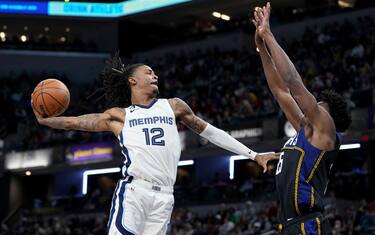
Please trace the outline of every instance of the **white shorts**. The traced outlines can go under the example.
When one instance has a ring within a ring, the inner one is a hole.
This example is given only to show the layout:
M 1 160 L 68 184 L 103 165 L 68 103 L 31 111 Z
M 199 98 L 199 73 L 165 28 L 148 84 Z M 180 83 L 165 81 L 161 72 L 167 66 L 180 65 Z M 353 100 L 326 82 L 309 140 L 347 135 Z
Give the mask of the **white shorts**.
M 113 196 L 108 225 L 109 227 L 109 235 L 125 235 L 129 234 L 134 235 L 162 235 L 166 234 L 174 204 L 173 187 L 169 187 L 156 185 L 141 179 L 134 179 L 130 182 L 123 180 L 119 181 Z

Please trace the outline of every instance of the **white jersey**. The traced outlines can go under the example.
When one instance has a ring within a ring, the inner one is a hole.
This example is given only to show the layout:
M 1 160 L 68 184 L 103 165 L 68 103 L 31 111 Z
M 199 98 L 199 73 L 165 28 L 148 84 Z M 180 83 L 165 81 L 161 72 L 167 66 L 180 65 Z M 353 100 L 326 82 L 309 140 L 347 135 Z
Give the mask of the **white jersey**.
M 125 159 L 122 172 L 125 179 L 132 177 L 145 180 L 157 184 L 167 186 L 173 186 L 176 179 L 177 168 L 181 152 L 181 146 L 174 113 L 167 99 L 154 99 L 149 106 L 133 105 L 125 109 L 126 113 L 124 126 L 119 136 L 120 145 Z

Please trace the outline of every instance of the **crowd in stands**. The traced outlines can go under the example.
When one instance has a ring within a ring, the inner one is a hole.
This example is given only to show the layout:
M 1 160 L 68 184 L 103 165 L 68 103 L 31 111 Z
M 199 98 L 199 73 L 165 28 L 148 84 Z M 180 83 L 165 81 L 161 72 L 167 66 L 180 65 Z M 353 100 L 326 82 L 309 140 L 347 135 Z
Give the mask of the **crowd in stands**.
M 249 235 L 276 234 L 277 222 L 277 206 L 274 184 L 274 168 L 270 167 L 267 174 L 256 176 L 242 180 L 230 180 L 223 175 L 215 174 L 209 181 L 199 184 L 179 179 L 175 187 L 174 194 L 176 203 L 171 220 L 169 235 L 204 235 L 208 234 L 231 235 Z M 83 197 L 76 197 L 75 190 L 69 190 L 73 193 L 64 198 L 42 200 L 34 198 L 31 204 L 23 206 L 22 210 L 12 219 L 18 223 L 7 223 L 3 225 L 0 235 L 46 235 L 55 234 L 59 235 L 82 234 L 97 235 L 106 234 L 106 224 L 116 180 L 106 176 L 102 176 L 93 181 L 87 195 Z M 326 196 L 326 217 L 331 223 L 334 235 L 368 235 L 375 234 L 375 202 L 372 198 L 362 199 L 371 190 L 368 185 L 360 182 L 361 178 L 350 173 L 336 172 L 331 179 Z M 340 192 L 346 188 L 344 185 L 350 185 L 350 190 L 344 193 Z M 359 191 L 355 195 L 351 195 L 354 191 Z M 346 180 L 344 175 L 350 176 Z
M 160 88 L 162 97 L 180 97 L 187 101 L 196 113 L 208 121 L 218 126 L 233 125 L 250 121 L 255 118 L 277 112 L 278 108 L 266 85 L 259 57 L 251 44 L 251 50 L 235 51 L 221 51 L 216 48 L 185 53 L 169 54 L 159 58 L 153 58 L 146 62 L 156 70 L 160 78 Z M 302 38 L 289 42 L 282 43 L 287 52 L 293 60 L 305 83 L 312 93 L 317 96 L 323 89 L 335 89 L 345 96 L 349 102 L 350 108 L 372 106 L 372 92 L 375 82 L 375 22 L 369 17 L 359 17 L 356 22 L 346 21 L 342 23 L 333 22 L 323 26 L 306 28 Z M 5 146 L 9 149 L 27 149 L 41 147 L 51 144 L 57 144 L 76 139 L 83 140 L 92 138 L 96 139 L 107 138 L 101 134 L 95 135 L 88 135 L 84 133 L 55 131 L 45 128 L 35 127 L 35 119 L 30 108 L 30 95 L 35 85 L 47 76 L 43 74 L 37 75 L 24 73 L 20 75 L 1 75 L 0 103 L 3 108 L 0 117 L 0 138 L 7 138 L 14 141 L 6 141 Z M 85 98 L 101 83 L 97 82 L 90 85 L 92 89 L 87 89 L 79 96 L 74 94 L 67 115 L 71 115 L 102 111 L 106 108 Z M 54 75 L 69 84 L 69 79 L 59 75 Z
M 0 232 L 1 235 L 105 235 L 107 231 L 106 225 L 108 217 L 103 213 L 91 213 L 64 215 L 44 216 L 36 215 L 26 210 L 21 213 L 19 220 L 19 223 L 13 228 L 9 228 L 3 225 L 2 232 Z
M 199 208 L 177 207 L 173 211 L 169 228 L 168 235 L 246 235 L 277 234 L 277 203 L 273 201 L 256 202 L 248 201 L 240 204 L 219 204 L 209 208 L 202 212 Z M 62 216 L 57 213 L 37 213 L 27 210 L 23 210 L 19 215 L 19 219 L 15 226 L 11 227 L 3 224 L 0 230 L 0 235 L 82 235 L 102 235 L 106 234 L 108 216 L 106 212 L 85 212 L 73 214 L 65 214 Z M 325 218 L 328 219 L 332 227 L 332 231 L 333 235 L 371 235 L 375 234 L 375 201 L 369 202 L 362 200 L 354 203 L 345 201 L 341 202 L 331 200 L 327 207 L 327 212 Z
M 203 235 L 208 234 L 231 235 L 250 235 L 273 234 L 278 234 L 276 229 L 277 221 L 277 204 L 274 200 L 266 203 L 260 203 L 261 205 L 249 201 L 238 206 L 228 206 L 223 203 L 218 211 L 200 217 L 187 209 L 181 208 L 175 209 L 172 216 L 172 226 L 170 234 L 177 235 Z M 330 222 L 332 226 L 332 233 L 335 235 L 362 235 L 375 234 L 375 202 L 369 203 L 362 201 L 357 206 L 346 204 L 340 208 L 336 208 L 329 209 L 326 217 Z

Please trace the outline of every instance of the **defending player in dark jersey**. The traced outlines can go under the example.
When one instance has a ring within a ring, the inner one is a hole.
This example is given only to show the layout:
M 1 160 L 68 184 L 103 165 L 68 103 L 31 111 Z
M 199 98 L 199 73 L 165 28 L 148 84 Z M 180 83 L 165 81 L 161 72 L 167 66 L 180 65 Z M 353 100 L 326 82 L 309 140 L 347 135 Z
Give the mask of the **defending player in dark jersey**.
M 259 50 L 268 85 L 271 91 L 288 119 L 297 131 L 297 134 L 286 142 L 282 150 L 276 173 L 276 186 L 280 204 L 279 211 L 279 229 L 282 234 L 293 235 L 331 234 L 329 223 L 323 217 L 324 206 L 323 199 L 328 182 L 330 170 L 339 150 L 340 142 L 340 132 L 344 131 L 349 127 L 351 120 L 345 101 L 340 95 L 331 91 L 326 91 L 321 94 L 319 103 L 312 94 L 307 90 L 293 64 L 274 38 L 269 26 L 270 6 L 268 2 L 265 7 L 255 9 L 253 22 L 256 27 L 255 41 Z

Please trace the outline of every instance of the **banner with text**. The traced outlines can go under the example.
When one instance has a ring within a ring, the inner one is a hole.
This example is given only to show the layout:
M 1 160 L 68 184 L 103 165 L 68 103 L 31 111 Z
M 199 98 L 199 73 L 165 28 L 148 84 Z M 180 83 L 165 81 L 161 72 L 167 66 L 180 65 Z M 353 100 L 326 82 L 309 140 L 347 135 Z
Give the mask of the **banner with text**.
M 94 143 L 71 146 L 66 149 L 66 158 L 69 163 L 74 164 L 79 164 L 104 161 L 112 160 L 114 151 L 113 144 L 109 142 L 104 142 L 102 143 Z
M 9 14 L 24 14 L 58 16 L 96 17 L 108 17 L 110 18 L 126 16 L 170 6 L 192 1 L 193 0 L 131 0 L 115 3 L 87 2 L 45 1 L 47 2 L 33 1 L 0 1 L 0 13 Z

